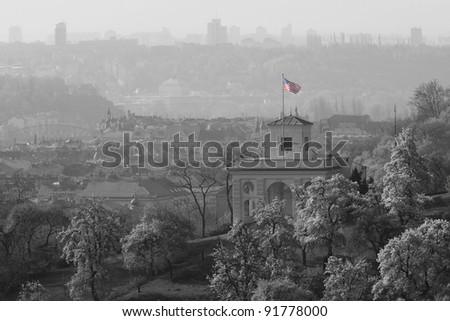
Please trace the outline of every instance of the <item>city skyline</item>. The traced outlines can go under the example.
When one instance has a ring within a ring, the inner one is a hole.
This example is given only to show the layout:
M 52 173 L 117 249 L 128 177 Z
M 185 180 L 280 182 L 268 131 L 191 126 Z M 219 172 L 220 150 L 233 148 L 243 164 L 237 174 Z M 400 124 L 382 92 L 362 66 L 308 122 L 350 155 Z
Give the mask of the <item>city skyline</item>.
M 188 34 L 206 34 L 206 24 L 215 18 L 219 18 L 224 26 L 239 26 L 242 34 L 254 33 L 257 27 L 264 26 L 268 34 L 279 35 L 282 29 L 291 23 L 294 35 L 305 35 L 307 30 L 314 29 L 321 33 L 343 32 L 348 33 L 397 34 L 408 35 L 412 27 L 421 27 L 425 37 L 431 37 L 450 34 L 450 29 L 446 23 L 446 13 L 450 8 L 450 3 L 439 0 L 425 2 L 419 1 L 397 1 L 393 3 L 382 0 L 375 3 L 361 3 L 355 0 L 345 0 L 338 3 L 322 0 L 313 2 L 299 1 L 294 3 L 283 0 L 276 3 L 269 1 L 260 2 L 248 1 L 244 3 L 233 0 L 227 2 L 196 0 L 188 3 L 172 0 L 163 3 L 138 0 L 128 1 L 126 7 L 124 1 L 67 1 L 46 0 L 37 3 L 23 0 L 6 5 L 6 9 L 0 13 L 0 42 L 8 42 L 8 31 L 11 26 L 18 26 L 23 30 L 23 42 L 47 41 L 48 36 L 52 35 L 56 24 L 60 22 L 66 22 L 68 34 L 73 33 L 94 32 L 102 35 L 108 30 L 114 30 L 119 34 L 126 35 L 138 32 L 160 31 L 166 26 L 175 37 L 184 37 Z M 183 17 L 178 12 L 184 12 Z

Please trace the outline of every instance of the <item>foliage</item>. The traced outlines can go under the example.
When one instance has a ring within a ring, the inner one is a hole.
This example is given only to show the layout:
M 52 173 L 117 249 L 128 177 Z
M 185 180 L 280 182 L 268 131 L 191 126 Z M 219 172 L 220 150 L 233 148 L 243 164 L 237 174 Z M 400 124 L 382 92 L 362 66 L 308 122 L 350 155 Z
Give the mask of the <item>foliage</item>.
M 354 198 L 358 195 L 357 184 L 348 180 L 342 174 L 338 174 L 329 179 L 321 177 L 315 177 L 307 188 L 301 187 L 297 188 L 298 201 L 297 205 L 298 209 L 295 223 L 295 234 L 302 244 L 319 245 L 324 245 L 328 248 L 328 253 L 325 259 L 333 255 L 333 248 L 344 244 L 345 238 L 342 232 L 342 227 Z
M 286 278 L 278 278 L 280 279 L 269 280 L 271 281 L 262 280 L 258 282 L 258 285 L 252 297 L 252 301 L 310 301 L 315 299 L 314 295 L 310 291 L 303 289 L 294 283 L 290 280 Z
M 113 104 L 95 93 L 91 95 L 87 95 L 65 84 L 63 79 L 54 77 L 22 77 L 0 76 L 0 110 L 1 120 L 5 121 L 13 117 L 20 117 L 33 115 L 39 113 L 56 112 L 61 122 L 68 121 L 72 122 L 76 119 L 93 126 L 97 120 L 102 118 L 109 106 L 113 110 Z
M 159 265 L 155 263 L 160 250 L 158 246 L 161 230 L 160 222 L 144 220 L 134 228 L 129 235 L 126 236 L 121 240 L 122 244 L 122 250 L 124 258 L 124 264 L 127 269 L 134 271 L 142 271 L 146 274 L 153 273 L 154 271 L 159 269 Z
M 383 203 L 389 211 L 392 216 L 396 216 L 403 227 L 412 221 L 420 219 L 421 214 L 426 197 L 422 194 L 427 188 L 429 176 L 426 168 L 422 160 L 418 154 L 412 129 L 406 128 L 400 133 L 392 150 L 391 159 L 385 166 L 386 175 L 383 180 L 384 187 L 382 197 Z
M 416 109 L 416 115 L 417 121 L 424 121 L 430 118 L 439 118 L 443 112 L 449 108 L 450 104 L 450 88 L 446 89 L 443 88 L 436 79 L 435 79 L 427 83 L 422 84 L 414 90 L 414 94 L 409 103 L 412 106 Z
M 17 171 L 13 173 L 10 183 L 9 182 L 3 186 L 1 191 L 3 200 L 8 203 L 15 204 L 19 204 L 30 198 L 31 194 L 34 190 L 35 186 L 35 182 L 33 178 L 22 171 Z
M 46 290 L 44 286 L 41 285 L 39 281 L 30 281 L 25 284 L 22 285 L 22 289 L 17 299 L 19 301 L 44 301 L 48 300 L 48 290 Z
M 450 174 L 450 146 L 448 143 L 450 139 L 450 118 L 441 117 L 439 118 L 430 118 L 424 121 L 415 123 L 414 127 L 418 141 L 417 145 L 418 153 L 423 156 L 425 164 L 430 172 L 432 180 L 432 190 L 437 191 L 441 191 L 445 189 L 446 185 L 446 179 Z M 450 114 L 450 108 L 447 112 Z
M 176 212 L 175 208 L 165 207 L 155 207 L 150 212 L 145 214 L 139 224 L 126 236 L 121 240 L 124 263 L 126 268 L 138 274 L 146 279 L 151 275 L 167 267 L 171 268 L 175 256 L 185 248 L 187 239 L 193 235 L 193 228 L 189 221 Z
M 3 245 L 7 255 L 16 255 L 23 260 L 31 259 L 33 254 L 44 248 L 49 246 L 52 240 L 54 235 L 67 225 L 67 219 L 59 208 L 40 206 L 32 204 L 20 204 L 13 207 L 7 218 L 6 223 L 3 230 L 4 234 Z
M 363 173 L 358 171 L 359 170 L 355 167 L 353 170 L 351 175 L 349 179 L 351 180 L 349 181 L 356 182 L 358 185 L 358 189 L 361 195 L 367 193 L 368 189 L 367 179 L 361 177 Z
M 353 241 L 356 246 L 357 250 L 365 251 L 367 245 L 377 254 L 387 243 L 389 239 L 400 234 L 403 230 L 396 220 L 391 216 L 382 202 L 382 189 L 374 184 L 370 184 L 368 192 L 355 200 L 356 210 L 354 214 L 356 217 L 356 223 Z
M 324 300 L 354 301 L 361 300 L 372 300 L 371 289 L 376 278 L 370 276 L 370 266 L 367 262 L 359 261 L 354 264 L 349 261 L 344 261 L 343 259 L 333 256 L 328 259 L 325 274 L 327 277 L 324 283 L 325 288 L 324 295 Z
M 118 246 L 121 234 L 121 226 L 119 220 L 114 214 L 110 213 L 98 204 L 92 203 L 78 209 L 68 228 L 64 230 L 59 234 L 59 238 L 63 244 L 63 257 L 69 263 L 73 263 L 76 268 L 76 273 L 67 285 L 69 289 L 71 297 L 76 300 L 80 300 L 86 297 L 87 292 L 91 295 L 93 300 L 100 300 L 100 290 L 104 281 L 107 276 L 105 261 L 108 257 L 118 251 Z
M 443 220 L 427 220 L 418 228 L 406 230 L 401 236 L 391 239 L 387 245 L 381 250 L 378 256 L 380 279 L 374 286 L 373 290 L 374 298 L 384 300 L 396 300 L 400 298 L 407 300 L 430 300 L 450 295 L 450 223 Z
M 229 237 L 233 245 L 232 249 L 227 249 L 221 241 L 213 254 L 214 260 L 213 273 L 209 279 L 211 288 L 221 300 L 250 300 L 259 280 L 262 276 L 264 272 L 264 258 L 260 247 L 259 240 L 256 236 L 254 231 L 251 227 L 241 224 L 236 224 L 229 233 Z
M 260 246 L 263 252 L 265 259 L 267 278 L 271 279 L 277 276 L 285 276 L 288 272 L 295 258 L 293 254 L 299 245 L 294 236 L 294 227 L 291 218 L 284 215 L 283 210 L 286 201 L 276 198 L 270 203 L 262 203 L 252 214 L 256 224 L 256 236 L 260 241 Z
M 393 136 L 383 136 L 377 145 L 373 150 L 369 151 L 365 151 L 359 156 L 355 157 L 355 163 L 359 163 L 365 165 L 367 169 L 367 177 L 372 177 L 377 184 L 381 183 L 385 174 L 384 166 L 390 159 L 392 146 L 394 145 Z

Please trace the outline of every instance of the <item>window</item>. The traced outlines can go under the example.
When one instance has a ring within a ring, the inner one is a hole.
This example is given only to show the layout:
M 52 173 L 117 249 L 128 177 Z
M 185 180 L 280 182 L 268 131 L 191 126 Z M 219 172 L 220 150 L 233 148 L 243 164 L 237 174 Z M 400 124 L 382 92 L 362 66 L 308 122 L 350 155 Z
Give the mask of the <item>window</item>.
M 293 144 L 292 137 L 282 137 L 281 140 L 281 151 L 292 151 L 293 148 Z
M 247 194 L 252 193 L 254 189 L 254 185 L 250 182 L 245 182 L 243 186 L 243 191 Z
M 256 205 L 254 200 L 245 200 L 244 203 L 244 216 L 246 217 L 250 216 L 256 207 L 255 205 Z
M 248 200 L 247 199 L 244 203 L 244 215 L 246 216 L 250 216 L 250 201 Z

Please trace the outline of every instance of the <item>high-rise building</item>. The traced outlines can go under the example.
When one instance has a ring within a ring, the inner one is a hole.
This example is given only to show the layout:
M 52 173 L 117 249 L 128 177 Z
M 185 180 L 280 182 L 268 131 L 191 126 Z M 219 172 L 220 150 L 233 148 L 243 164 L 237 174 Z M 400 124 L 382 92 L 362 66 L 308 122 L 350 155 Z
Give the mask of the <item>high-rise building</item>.
M 212 21 L 211 22 L 207 24 L 207 31 L 206 44 L 211 45 L 215 45 L 220 44 L 227 43 L 227 27 L 221 25 L 221 20 L 219 19 L 212 19 Z
M 61 23 L 56 24 L 55 29 L 55 45 L 59 46 L 62 45 L 66 45 L 67 41 L 67 35 L 66 24 L 63 22 L 59 22 Z
M 285 43 L 285 45 L 294 43 L 294 39 L 292 31 L 292 26 L 293 25 L 289 24 L 287 26 L 281 29 L 281 40 L 284 45 Z
M 412 27 L 411 30 L 410 37 L 411 35 L 411 45 L 414 46 L 418 46 L 422 44 L 423 44 L 422 32 L 421 28 L 417 27 Z
M 371 43 L 373 43 L 371 34 L 365 33 L 358 33 L 356 34 L 350 34 L 348 38 L 349 39 L 348 43 L 353 45 L 364 46 L 368 46 L 373 44 Z
M 22 29 L 18 26 L 11 26 L 9 29 L 9 43 L 13 43 L 22 42 Z
M 307 32 L 307 47 L 311 49 L 316 49 L 321 47 L 322 46 L 322 42 L 320 34 L 319 36 L 316 31 L 312 29 L 309 29 Z
M 241 39 L 240 30 L 241 29 L 237 26 L 230 26 L 228 29 L 228 41 L 234 44 L 239 43 Z
M 267 36 L 267 31 L 265 27 L 261 26 L 260 26 L 255 29 L 255 40 L 259 42 L 263 42 L 264 40 Z

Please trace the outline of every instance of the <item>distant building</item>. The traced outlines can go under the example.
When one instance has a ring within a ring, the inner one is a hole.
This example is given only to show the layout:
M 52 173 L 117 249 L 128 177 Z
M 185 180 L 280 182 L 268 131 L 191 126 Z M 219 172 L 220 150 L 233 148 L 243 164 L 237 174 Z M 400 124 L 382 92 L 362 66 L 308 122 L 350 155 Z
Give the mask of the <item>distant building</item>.
M 413 27 L 415 28 L 411 28 L 411 45 L 414 46 L 418 46 L 423 44 L 422 29 L 418 27 Z
M 236 26 L 232 26 L 228 28 L 228 39 L 230 43 L 235 44 L 240 42 L 241 38 L 240 32 L 240 28 Z
M 289 44 L 293 44 L 295 39 L 294 38 L 292 31 L 292 25 L 290 24 L 285 27 L 281 29 L 281 42 L 285 45 Z
M 307 31 L 307 47 L 310 49 L 316 49 L 321 47 L 322 46 L 322 42 L 320 34 L 319 36 L 316 31 L 312 29 L 311 29 Z
M 207 24 L 207 29 L 206 44 L 209 45 L 215 45 L 220 44 L 227 43 L 227 27 L 221 25 L 221 20 L 219 19 L 212 19 L 212 21 L 211 22 Z
M 186 84 L 181 84 L 179 80 L 173 79 L 168 79 L 159 86 L 159 93 L 161 97 L 177 97 L 188 96 L 189 94 L 189 89 L 188 89 Z
M 346 37 L 345 33 L 340 33 L 338 34 L 334 33 L 329 36 L 329 40 L 328 41 L 329 45 L 344 45 L 346 42 Z
M 67 33 L 66 24 L 63 22 L 56 24 L 55 29 L 55 45 L 58 46 L 66 45 L 67 43 Z
M 441 46 L 450 46 L 450 36 L 442 36 L 438 38 L 438 45 Z
M 252 211 L 257 208 L 261 201 L 270 202 L 276 197 L 285 201 L 284 214 L 295 216 L 295 193 L 291 190 L 291 186 L 308 186 L 313 178 L 318 176 L 329 178 L 335 174 L 340 173 L 348 177 L 350 173 L 350 167 L 342 167 L 332 160 L 331 155 L 327 155 L 328 163 L 324 162 L 320 166 L 310 167 L 301 161 L 306 152 L 309 160 L 318 160 L 317 155 L 308 150 L 305 144 L 311 140 L 311 131 L 313 123 L 296 116 L 287 116 L 271 122 L 267 124 L 271 135 L 271 140 L 278 142 L 278 148 L 271 148 L 270 159 L 276 166 L 268 166 L 263 160 L 255 167 L 241 166 L 242 159 L 234 163 L 233 167 L 229 169 L 232 175 L 233 183 L 232 192 L 234 223 L 252 221 Z M 288 167 L 286 160 L 297 165 Z
M 267 36 L 267 31 L 265 27 L 261 26 L 260 26 L 255 29 L 255 40 L 259 42 L 263 42 Z
M 18 26 L 11 26 L 9 29 L 9 43 L 14 43 L 21 42 L 23 41 L 22 37 L 23 37 L 22 33 L 22 29 Z
M 361 46 L 367 46 L 372 44 L 372 35 L 367 33 L 360 33 L 356 34 L 350 34 L 349 37 L 349 44 L 350 44 Z
M 350 135 L 348 136 L 357 135 L 365 135 L 368 127 L 371 122 L 370 115 L 343 115 L 335 114 L 326 120 L 322 120 L 320 124 L 321 132 L 330 131 L 334 132 L 338 135 Z
M 113 30 L 109 30 L 104 33 L 104 38 L 105 40 L 109 40 L 116 39 L 117 37 L 117 33 Z

